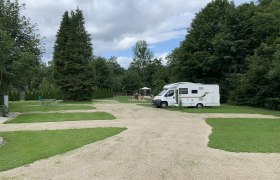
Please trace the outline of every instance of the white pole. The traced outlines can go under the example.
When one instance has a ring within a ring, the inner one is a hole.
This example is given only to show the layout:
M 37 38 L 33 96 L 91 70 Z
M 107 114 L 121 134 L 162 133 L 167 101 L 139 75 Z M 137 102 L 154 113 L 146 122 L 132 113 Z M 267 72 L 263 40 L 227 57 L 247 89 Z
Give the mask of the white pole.
M 8 109 L 9 107 L 9 100 L 8 95 L 4 95 L 4 104 Z

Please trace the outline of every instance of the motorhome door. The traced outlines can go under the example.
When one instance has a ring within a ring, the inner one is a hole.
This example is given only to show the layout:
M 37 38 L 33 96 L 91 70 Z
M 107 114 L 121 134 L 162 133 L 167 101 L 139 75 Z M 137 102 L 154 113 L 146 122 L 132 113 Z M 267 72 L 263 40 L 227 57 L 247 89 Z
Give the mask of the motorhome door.
M 171 90 L 167 91 L 167 93 L 165 95 L 165 100 L 167 101 L 168 105 L 168 106 L 172 106 L 176 104 L 175 92 L 174 91 L 176 90 Z

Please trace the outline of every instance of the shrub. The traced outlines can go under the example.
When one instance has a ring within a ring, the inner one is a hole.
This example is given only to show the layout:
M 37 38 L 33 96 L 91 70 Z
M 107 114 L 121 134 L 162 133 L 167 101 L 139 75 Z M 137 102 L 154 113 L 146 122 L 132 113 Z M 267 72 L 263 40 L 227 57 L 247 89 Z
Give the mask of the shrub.
M 267 98 L 265 103 L 265 107 L 270 109 L 279 110 L 280 110 L 280 98 Z
M 8 93 L 9 97 L 9 101 L 19 101 L 20 99 L 20 93 L 13 91 L 12 91 Z
M 112 89 L 106 88 L 98 88 L 93 91 L 93 95 L 92 98 L 95 99 L 110 98 L 111 98 L 113 97 L 113 93 Z
M 7 106 L 3 105 L 0 105 L 0 115 L 3 117 L 7 117 L 8 111 L 8 110 Z

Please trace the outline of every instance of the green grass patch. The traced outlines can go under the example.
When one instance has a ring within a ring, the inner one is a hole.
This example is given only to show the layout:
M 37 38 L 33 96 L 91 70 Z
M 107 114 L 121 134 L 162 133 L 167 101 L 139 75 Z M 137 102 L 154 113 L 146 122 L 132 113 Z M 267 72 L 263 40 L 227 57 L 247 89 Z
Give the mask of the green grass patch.
M 140 103 L 142 104 L 137 104 L 137 105 L 145 107 L 156 107 L 154 106 L 150 103 Z
M 115 135 L 125 130 L 127 128 L 93 128 L 91 129 L 79 129 L 42 131 L 27 131 L 5 132 L 0 132 L 0 136 L 6 140 L 5 144 L 0 146 L 0 171 L 4 171 L 10 169 L 28 164 L 40 159 L 48 158 L 55 155 L 64 153 L 71 150 L 78 148 L 84 145 L 92 143 Z
M 70 121 L 89 120 L 112 120 L 117 118 L 113 116 L 114 115 L 104 112 L 92 112 L 88 113 L 46 113 L 36 114 L 38 113 L 32 114 L 22 114 L 17 117 L 16 118 L 6 122 L 7 123 L 25 123 L 44 122 L 51 122 Z
M 72 104 L 67 104 L 59 103 L 56 105 L 42 105 L 40 101 L 20 101 L 16 102 L 10 102 L 9 105 L 9 110 L 12 112 L 24 112 L 41 111 L 45 112 L 50 111 L 69 110 L 88 110 L 93 109 L 95 108 L 89 105 L 78 104 L 70 105 Z
M 220 149 L 232 152 L 244 152 L 267 153 L 280 153 L 280 119 L 230 119 L 222 118 L 218 119 L 210 118 L 205 121 L 213 128 L 210 136 L 209 137 L 210 140 L 208 144 L 209 147 L 217 149 Z
M 151 99 L 147 99 L 139 100 L 132 99 L 132 96 L 116 96 L 112 98 L 107 98 L 103 100 L 113 100 L 117 101 L 121 103 L 133 103 L 137 104 L 139 103 L 143 104 L 141 103 L 151 103 Z
M 59 104 L 92 104 L 92 101 L 60 101 Z
M 280 116 L 280 111 L 268 110 L 269 109 L 258 108 L 246 106 L 238 106 L 226 104 L 222 104 L 221 106 L 215 107 L 194 108 L 185 108 L 173 107 L 167 108 L 167 110 L 178 111 L 190 113 L 233 113 L 250 114 L 260 114 L 269 115 Z

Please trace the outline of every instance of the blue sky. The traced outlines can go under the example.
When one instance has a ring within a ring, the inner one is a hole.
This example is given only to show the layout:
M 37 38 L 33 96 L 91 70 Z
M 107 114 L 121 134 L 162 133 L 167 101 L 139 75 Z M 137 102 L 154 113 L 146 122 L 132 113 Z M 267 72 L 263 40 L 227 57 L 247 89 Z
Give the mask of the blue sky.
M 26 3 L 26 9 L 21 13 L 30 18 L 32 23 L 37 24 L 38 32 L 44 37 L 43 41 L 46 51 L 41 59 L 45 62 L 52 60 L 52 56 L 55 39 L 55 36 L 58 30 L 63 13 L 67 10 L 69 11 L 78 7 L 83 11 L 85 18 L 87 31 L 91 34 L 94 51 L 94 55 L 99 55 L 108 58 L 112 56 L 116 56 L 120 65 L 127 68 L 132 60 L 132 48 L 138 40 L 146 40 L 150 46 L 151 50 L 154 52 L 154 56 L 163 58 L 175 48 L 179 46 L 179 44 L 185 37 L 188 28 L 196 13 L 212 0 L 194 0 L 190 1 L 182 0 L 95 0 L 46 0 L 42 1 L 32 0 L 19 0 L 20 3 Z M 236 5 L 251 1 L 249 0 L 234 0 Z

